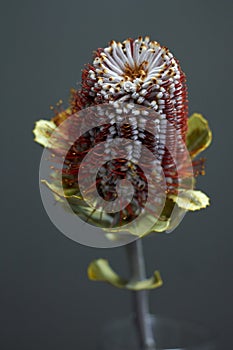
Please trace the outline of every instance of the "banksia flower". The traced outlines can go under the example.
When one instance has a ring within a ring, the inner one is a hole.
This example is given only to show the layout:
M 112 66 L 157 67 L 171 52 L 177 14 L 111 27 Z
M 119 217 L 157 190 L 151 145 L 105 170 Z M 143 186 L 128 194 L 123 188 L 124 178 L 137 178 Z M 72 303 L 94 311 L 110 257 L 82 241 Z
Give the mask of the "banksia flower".
M 83 71 L 81 86 L 79 90 L 72 90 L 71 102 L 69 108 L 56 114 L 49 126 L 53 129 L 58 126 L 72 115 L 77 115 L 77 126 L 80 112 L 86 108 L 86 118 L 92 119 L 97 109 L 99 116 L 99 126 L 86 132 L 72 144 L 68 151 L 64 162 L 63 173 L 63 187 L 66 194 L 71 190 L 70 195 L 66 195 L 66 199 L 70 202 L 74 211 L 84 218 L 87 211 L 87 207 L 80 192 L 78 177 L 82 161 L 92 148 L 101 143 L 105 143 L 103 154 L 97 154 L 93 168 L 103 163 L 97 175 L 96 186 L 99 194 L 107 201 L 113 201 L 117 198 L 116 187 L 119 180 L 126 179 L 131 182 L 135 190 L 131 204 L 117 213 L 103 213 L 98 216 L 93 212 L 87 220 L 96 224 L 103 219 L 109 223 L 107 227 L 112 228 L 120 227 L 134 220 L 138 215 L 138 208 L 142 209 L 147 199 L 148 183 L 140 166 L 142 161 L 146 164 L 147 159 L 142 159 L 141 149 L 144 145 L 156 158 L 160 162 L 165 178 L 165 186 L 166 201 L 160 217 L 155 219 L 155 224 L 150 231 L 163 231 L 174 228 L 185 209 L 192 210 L 200 209 L 208 204 L 208 198 L 201 192 L 192 190 L 193 182 L 192 174 L 187 164 L 186 143 L 192 159 L 211 142 L 211 133 L 205 120 L 201 115 L 197 114 L 188 119 L 188 106 L 186 80 L 178 61 L 167 48 L 162 46 L 146 37 L 140 37 L 136 40 L 128 39 L 122 43 L 110 42 L 109 46 L 104 49 L 98 49 L 95 53 L 92 64 L 88 64 Z M 127 159 L 120 158 L 119 154 L 110 161 L 105 156 L 116 138 L 123 138 L 135 142 L 128 152 Z M 36 141 L 45 145 L 44 139 L 47 131 L 48 137 L 52 130 L 45 130 L 39 122 L 35 130 Z M 202 159 L 193 162 L 195 176 L 204 172 Z M 171 216 L 175 205 L 177 205 L 176 218 Z M 60 153 L 54 147 L 54 154 Z M 91 111 L 91 107 L 96 107 L 95 112 Z M 182 199 L 178 194 L 182 189 Z M 105 109 L 106 103 L 111 107 Z M 41 137 L 43 129 L 43 143 Z
M 92 65 L 88 65 L 84 70 L 82 76 L 82 88 L 74 97 L 73 104 L 76 109 L 97 104 L 115 101 L 127 103 L 128 102 L 145 106 L 154 110 L 160 115 L 156 127 L 160 129 L 160 134 L 166 136 L 166 141 L 171 147 L 178 146 L 178 153 L 182 151 L 182 145 L 186 138 L 188 113 L 187 96 L 187 90 L 185 82 L 185 76 L 180 67 L 179 63 L 169 51 L 166 47 L 160 46 L 157 42 L 149 40 L 149 37 L 144 38 L 140 37 L 136 40 L 130 39 L 126 39 L 123 43 L 112 41 L 109 47 L 97 50 Z M 163 166 L 168 183 L 174 183 L 175 174 L 172 180 L 172 172 L 169 168 L 173 162 L 171 156 L 167 150 L 163 148 L 162 140 L 160 140 L 159 150 L 163 162 Z M 155 146 L 155 137 L 145 137 L 144 130 L 140 130 L 142 135 L 138 138 L 141 142 L 146 142 L 148 147 L 152 150 Z M 182 141 L 178 144 L 175 139 L 174 128 L 178 131 Z M 129 132 L 126 132 L 128 137 Z

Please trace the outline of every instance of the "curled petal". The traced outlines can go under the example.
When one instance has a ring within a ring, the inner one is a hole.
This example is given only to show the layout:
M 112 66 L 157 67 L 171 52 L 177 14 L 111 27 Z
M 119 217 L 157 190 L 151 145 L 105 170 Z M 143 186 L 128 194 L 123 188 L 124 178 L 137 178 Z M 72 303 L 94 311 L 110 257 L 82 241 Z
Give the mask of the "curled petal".
M 107 260 L 103 259 L 99 259 L 94 261 L 89 265 L 88 270 L 88 276 L 90 280 L 106 282 L 110 284 L 115 287 L 120 288 L 126 289 L 134 291 L 147 290 L 154 289 L 160 287 L 163 283 L 159 271 L 155 271 L 153 276 L 151 278 L 140 281 L 129 281 L 119 276 L 110 266 Z

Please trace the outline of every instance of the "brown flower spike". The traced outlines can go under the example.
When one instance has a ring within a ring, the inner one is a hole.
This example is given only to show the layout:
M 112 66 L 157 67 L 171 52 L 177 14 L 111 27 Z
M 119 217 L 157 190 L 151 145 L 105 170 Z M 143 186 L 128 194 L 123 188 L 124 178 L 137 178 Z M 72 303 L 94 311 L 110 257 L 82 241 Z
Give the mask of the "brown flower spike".
M 84 109 L 92 106 L 117 103 L 131 106 L 138 105 L 154 111 L 158 114 L 158 118 L 149 122 L 136 115 L 130 122 L 119 127 L 113 119 L 109 118 L 109 124 L 86 133 L 71 147 L 64 162 L 63 177 L 63 186 L 66 199 L 71 201 L 77 209 L 73 211 L 80 213 L 82 205 L 80 199 L 79 185 L 77 179 L 81 162 L 85 155 L 98 143 L 106 142 L 106 149 L 110 147 L 112 140 L 117 137 L 127 138 L 136 142 L 129 160 L 115 159 L 103 165 L 98 175 L 96 184 L 99 194 L 107 201 L 115 200 L 116 192 L 116 186 L 119 179 L 127 178 L 134 186 L 135 192 L 131 205 L 118 214 L 111 216 L 109 227 L 121 226 L 135 218 L 138 207 L 143 205 L 146 198 L 147 182 L 142 172 L 135 164 L 135 159 L 140 156 L 141 145 L 146 146 L 161 162 L 166 182 L 166 193 L 167 199 L 161 216 L 156 222 L 152 230 L 159 232 L 170 230 L 177 225 L 177 218 L 171 216 L 175 205 L 178 207 L 177 216 L 181 216 L 184 210 L 195 210 L 206 207 L 209 202 L 207 196 L 201 192 L 187 189 L 185 184 L 188 171 L 182 163 L 185 143 L 190 153 L 190 157 L 193 159 L 210 144 L 212 135 L 207 122 L 200 114 L 195 114 L 188 118 L 188 106 L 186 80 L 178 61 L 167 48 L 162 46 L 146 37 L 134 40 L 129 38 L 122 43 L 111 41 L 108 47 L 96 50 L 92 64 L 88 64 L 82 74 L 82 80 L 80 89 L 72 91 L 71 102 L 68 109 L 57 112 L 52 121 L 38 121 L 34 132 L 36 136 L 35 140 L 45 146 L 49 137 L 54 129 L 70 116 Z M 193 160 L 194 176 L 204 173 L 203 160 Z M 167 144 L 174 149 L 181 165 L 178 174 L 174 160 L 169 151 L 165 146 Z M 148 132 L 147 123 L 154 123 L 154 133 Z M 116 114 L 124 118 L 124 110 L 116 107 Z M 93 214 L 91 218 L 95 223 L 101 219 Z M 182 197 L 177 197 L 177 188 L 183 191 Z M 78 204 L 73 203 L 74 195 L 79 196 Z M 47 184 L 54 190 L 54 184 Z

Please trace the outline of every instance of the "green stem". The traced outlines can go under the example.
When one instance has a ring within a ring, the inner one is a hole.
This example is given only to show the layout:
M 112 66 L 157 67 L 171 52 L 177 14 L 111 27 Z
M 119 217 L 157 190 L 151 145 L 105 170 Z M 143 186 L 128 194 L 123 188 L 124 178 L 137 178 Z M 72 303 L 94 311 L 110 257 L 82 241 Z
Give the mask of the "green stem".
M 149 298 L 148 291 L 134 291 L 133 293 L 134 310 L 136 326 L 138 331 L 141 349 L 142 350 L 156 350 L 155 339 L 154 341 L 153 331 L 149 309 Z M 136 281 L 145 280 L 146 276 L 145 264 L 143 252 L 142 241 L 141 239 L 137 239 L 137 240 L 127 245 L 127 253 L 129 264 L 131 276 L 131 282 Z

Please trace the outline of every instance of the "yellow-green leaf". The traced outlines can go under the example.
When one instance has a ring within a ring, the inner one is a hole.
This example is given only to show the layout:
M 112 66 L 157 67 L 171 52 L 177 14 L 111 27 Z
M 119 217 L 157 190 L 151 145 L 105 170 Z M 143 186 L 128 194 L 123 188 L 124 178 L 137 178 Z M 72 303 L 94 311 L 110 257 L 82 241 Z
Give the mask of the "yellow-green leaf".
M 94 261 L 89 265 L 88 270 L 88 276 L 90 280 L 97 281 L 107 282 L 118 288 L 124 288 L 124 287 L 127 283 L 127 282 L 115 273 L 110 266 L 107 260 L 103 259 L 99 259 Z
M 48 141 L 53 131 L 55 130 L 56 126 L 54 122 L 52 121 L 44 120 L 40 120 L 35 123 L 35 127 L 33 131 L 33 132 L 35 136 L 34 141 L 40 144 L 45 147 L 49 146 L 48 145 Z
M 132 281 L 127 283 L 126 288 L 130 290 L 136 291 L 147 290 L 155 289 L 163 285 L 163 280 L 162 282 L 161 276 L 159 271 L 155 271 L 152 277 L 144 280 L 142 281 Z
M 207 121 L 201 114 L 195 113 L 189 117 L 188 122 L 188 129 L 186 143 L 188 149 L 190 153 L 191 158 L 192 158 L 196 157 L 199 153 L 205 150 L 210 144 L 212 140 L 212 133 L 210 129 Z
M 180 193 L 179 192 L 179 196 L 173 195 L 169 195 L 169 199 L 170 198 L 181 208 L 191 211 L 200 210 L 198 209 L 206 208 L 209 204 L 209 199 L 207 195 L 200 191 L 196 190 L 185 190 Z
M 158 219 L 156 223 L 151 229 L 149 233 L 154 232 L 162 232 L 166 231 L 169 227 L 170 223 L 170 219 L 164 220 L 162 220 Z
M 90 280 L 106 282 L 117 288 L 122 288 L 135 291 L 154 289 L 160 287 L 162 284 L 162 280 L 159 271 L 155 271 L 153 276 L 151 278 L 140 281 L 128 281 L 119 276 L 116 272 L 112 269 L 107 260 L 103 259 L 99 259 L 92 262 L 91 263 L 88 268 L 88 276 Z
M 62 187 L 58 185 L 57 181 L 50 183 L 46 180 L 41 180 L 41 183 L 45 184 L 49 189 L 53 192 L 54 196 L 57 196 L 61 198 L 71 198 L 69 197 L 76 199 L 80 199 L 80 197 L 75 195 L 77 193 L 77 189 L 73 188 L 63 189 Z

